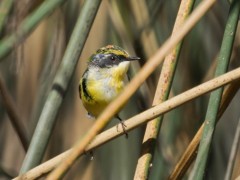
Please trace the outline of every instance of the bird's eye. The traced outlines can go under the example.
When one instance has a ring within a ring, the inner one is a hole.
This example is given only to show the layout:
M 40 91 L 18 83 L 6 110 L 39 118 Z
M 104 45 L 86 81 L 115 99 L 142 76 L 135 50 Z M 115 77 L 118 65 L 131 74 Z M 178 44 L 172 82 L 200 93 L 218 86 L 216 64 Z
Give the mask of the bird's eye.
M 111 60 L 114 61 L 115 61 L 116 57 L 115 59 L 115 56 L 111 56 Z

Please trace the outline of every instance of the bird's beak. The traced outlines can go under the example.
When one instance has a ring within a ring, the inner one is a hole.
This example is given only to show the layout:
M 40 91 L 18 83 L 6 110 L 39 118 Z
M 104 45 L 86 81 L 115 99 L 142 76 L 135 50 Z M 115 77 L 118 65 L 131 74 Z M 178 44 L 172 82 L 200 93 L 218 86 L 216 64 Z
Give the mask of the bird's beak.
M 131 56 L 127 58 L 126 61 L 131 61 L 140 60 L 142 58 L 138 57 L 131 57 Z

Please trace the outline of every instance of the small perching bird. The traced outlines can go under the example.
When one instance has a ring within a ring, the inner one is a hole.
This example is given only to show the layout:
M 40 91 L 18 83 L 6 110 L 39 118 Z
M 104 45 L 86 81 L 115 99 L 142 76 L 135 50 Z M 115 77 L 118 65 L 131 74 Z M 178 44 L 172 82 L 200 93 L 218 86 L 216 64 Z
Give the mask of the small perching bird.
M 127 82 L 127 72 L 131 61 L 141 59 L 138 57 L 133 57 L 129 55 L 126 51 L 119 47 L 114 45 L 109 45 L 99 49 L 89 58 L 87 68 L 80 80 L 79 87 L 79 91 L 80 97 L 84 106 L 88 112 L 89 115 L 95 117 L 95 118 L 99 116 L 101 112 L 105 109 L 108 104 L 112 101 L 121 93 L 125 86 Z M 122 126 L 127 138 L 127 134 L 125 131 L 125 125 L 121 119 L 117 114 L 116 117 L 121 121 Z

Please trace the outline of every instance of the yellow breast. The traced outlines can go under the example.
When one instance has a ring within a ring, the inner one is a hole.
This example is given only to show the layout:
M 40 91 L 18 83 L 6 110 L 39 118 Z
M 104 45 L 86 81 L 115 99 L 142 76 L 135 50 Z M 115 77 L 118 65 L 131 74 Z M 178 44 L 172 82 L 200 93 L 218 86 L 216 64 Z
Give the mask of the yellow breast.
M 80 86 L 82 84 L 83 78 L 86 78 L 85 83 L 86 81 L 86 90 L 90 97 L 86 97 L 86 92 L 83 91 L 83 86 L 81 89 L 81 95 L 83 103 L 84 106 L 89 113 L 96 117 L 105 109 L 105 107 L 121 93 L 127 81 L 126 75 L 127 69 L 128 71 L 129 62 L 125 62 L 121 63 L 117 66 L 109 68 L 103 68 L 93 67 L 89 68 L 87 72 L 83 77 L 80 82 Z

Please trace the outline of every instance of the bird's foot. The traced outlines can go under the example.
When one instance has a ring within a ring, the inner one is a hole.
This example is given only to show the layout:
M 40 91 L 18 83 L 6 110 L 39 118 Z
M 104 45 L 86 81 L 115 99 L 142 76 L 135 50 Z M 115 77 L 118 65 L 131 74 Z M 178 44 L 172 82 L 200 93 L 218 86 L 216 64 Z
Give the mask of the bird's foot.
M 84 152 L 84 154 L 88 156 L 89 154 L 90 158 L 91 162 L 94 158 L 94 156 L 93 151 L 88 151 L 90 152 Z
M 125 123 L 124 124 L 124 120 L 123 120 L 118 117 L 119 120 L 121 125 L 126 138 L 128 138 L 128 134 L 126 130 L 126 126 L 127 127 Z M 117 126 L 117 132 L 118 130 L 118 124 Z
M 96 119 L 95 116 L 94 116 L 90 113 L 88 112 L 86 116 L 87 116 L 88 120 L 89 119 L 95 120 Z

